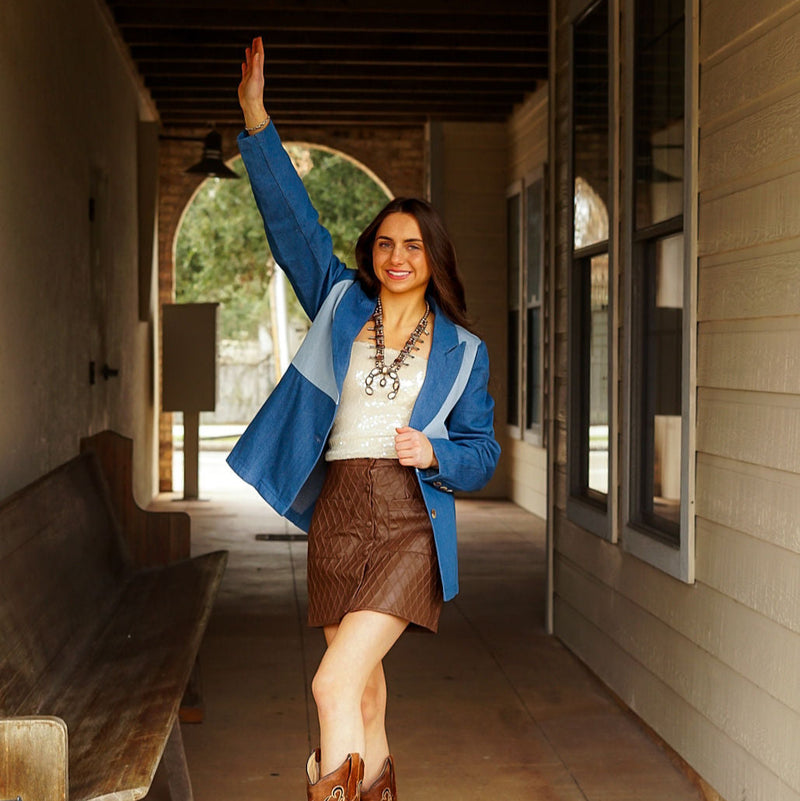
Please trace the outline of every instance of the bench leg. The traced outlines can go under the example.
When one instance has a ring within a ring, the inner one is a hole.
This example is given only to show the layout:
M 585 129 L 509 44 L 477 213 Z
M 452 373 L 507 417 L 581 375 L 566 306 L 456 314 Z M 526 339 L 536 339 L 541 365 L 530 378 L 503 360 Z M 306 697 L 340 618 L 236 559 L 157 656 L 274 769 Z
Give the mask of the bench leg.
M 166 744 L 162 759 L 172 801 L 193 801 L 193 795 L 183 743 L 179 718 L 176 716 L 171 733 Z

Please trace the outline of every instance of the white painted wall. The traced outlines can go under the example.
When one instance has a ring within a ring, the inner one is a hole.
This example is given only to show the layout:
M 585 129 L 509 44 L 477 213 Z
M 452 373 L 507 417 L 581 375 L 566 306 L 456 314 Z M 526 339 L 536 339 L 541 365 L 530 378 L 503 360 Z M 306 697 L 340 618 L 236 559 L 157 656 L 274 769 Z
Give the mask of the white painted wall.
M 6 496 L 77 453 L 81 437 L 109 427 L 135 439 L 135 490 L 140 503 L 148 503 L 155 491 L 154 454 L 153 300 L 149 304 L 149 321 L 139 322 L 138 291 L 137 136 L 140 101 L 135 84 L 96 0 L 55 3 L 42 0 L 0 3 L 0 108 L 4 109 L 0 138 L 0 351 L 0 497 Z M 120 377 L 89 385 L 89 361 L 120 368 Z M 99 193 L 94 231 L 89 219 L 89 199 L 94 187 Z
M 431 157 L 430 162 L 431 200 L 442 215 L 456 248 L 460 272 L 465 285 L 468 310 L 488 348 L 491 369 L 490 390 L 496 403 L 495 426 L 498 437 L 502 436 L 502 421 L 505 407 L 506 335 L 505 327 L 506 275 L 505 195 L 507 152 L 506 126 L 501 123 L 445 123 L 430 125 Z M 483 492 L 486 496 L 507 497 L 508 455 L 503 454 L 494 478 Z

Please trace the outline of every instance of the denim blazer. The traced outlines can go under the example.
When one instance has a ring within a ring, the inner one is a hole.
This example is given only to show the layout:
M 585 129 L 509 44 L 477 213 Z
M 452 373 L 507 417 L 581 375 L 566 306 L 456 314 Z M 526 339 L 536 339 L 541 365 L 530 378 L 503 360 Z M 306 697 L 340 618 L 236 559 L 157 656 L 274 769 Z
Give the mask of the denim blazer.
M 227 463 L 278 512 L 307 532 L 326 471 L 324 451 L 338 406 L 354 340 L 375 309 L 375 300 L 367 296 L 349 269 L 333 253 L 330 234 L 322 225 L 272 123 L 263 131 L 249 137 L 243 131 L 238 142 L 275 260 L 285 271 L 313 324 L 288 369 L 233 449 Z M 489 371 L 487 348 L 479 338 L 452 322 L 432 303 L 436 315 L 426 376 L 409 423 L 429 437 L 439 465 L 437 469 L 415 470 L 432 524 L 445 601 L 458 592 L 455 504 L 452 492 L 478 490 L 492 477 L 500 452 L 493 430 L 493 401 L 487 390 Z

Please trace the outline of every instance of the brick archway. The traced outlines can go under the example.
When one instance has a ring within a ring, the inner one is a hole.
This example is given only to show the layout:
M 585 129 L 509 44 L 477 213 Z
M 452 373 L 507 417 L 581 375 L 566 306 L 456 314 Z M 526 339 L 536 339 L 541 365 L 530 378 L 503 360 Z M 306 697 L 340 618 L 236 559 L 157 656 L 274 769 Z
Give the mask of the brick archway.
M 426 196 L 426 134 L 424 126 L 359 128 L 285 127 L 278 125 L 283 141 L 300 141 L 333 149 L 349 156 L 380 178 L 394 195 Z M 161 141 L 159 172 L 159 305 L 175 302 L 175 277 L 174 250 L 177 233 L 184 211 L 203 179 L 183 171 L 201 158 L 201 142 L 165 139 Z M 172 414 L 161 412 L 159 420 L 159 489 L 163 492 L 172 491 Z M 223 131 L 223 156 L 227 161 L 238 154 L 236 139 L 238 130 Z M 208 133 L 208 129 L 170 129 L 169 136 L 195 137 L 201 140 Z

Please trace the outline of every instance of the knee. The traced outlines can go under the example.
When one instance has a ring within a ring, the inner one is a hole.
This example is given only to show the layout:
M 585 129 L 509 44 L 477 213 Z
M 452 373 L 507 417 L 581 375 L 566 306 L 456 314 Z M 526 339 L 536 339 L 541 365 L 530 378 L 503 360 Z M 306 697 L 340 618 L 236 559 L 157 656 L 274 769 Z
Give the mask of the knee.
M 334 702 L 336 695 L 336 688 L 334 679 L 330 674 L 320 668 L 313 678 L 311 687 L 313 696 L 318 709 L 321 712 Z
M 342 711 L 354 704 L 352 689 L 346 677 L 338 675 L 336 672 L 321 666 L 312 680 L 312 692 L 320 717 L 335 717 Z

